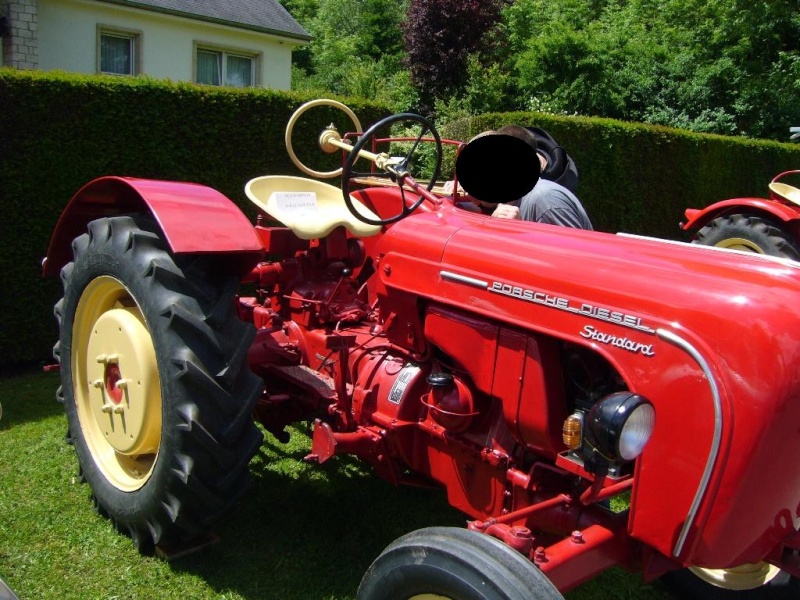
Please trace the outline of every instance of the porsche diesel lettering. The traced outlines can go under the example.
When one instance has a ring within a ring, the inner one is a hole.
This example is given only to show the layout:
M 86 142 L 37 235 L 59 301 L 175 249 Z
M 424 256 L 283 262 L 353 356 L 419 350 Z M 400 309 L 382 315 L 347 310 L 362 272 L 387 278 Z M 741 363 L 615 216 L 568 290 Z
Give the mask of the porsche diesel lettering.
M 586 303 L 573 302 L 568 298 L 505 283 L 494 281 L 490 288 L 492 292 L 530 302 L 585 316 L 649 333 L 655 333 L 654 329 L 644 324 L 642 318 L 615 310 Z

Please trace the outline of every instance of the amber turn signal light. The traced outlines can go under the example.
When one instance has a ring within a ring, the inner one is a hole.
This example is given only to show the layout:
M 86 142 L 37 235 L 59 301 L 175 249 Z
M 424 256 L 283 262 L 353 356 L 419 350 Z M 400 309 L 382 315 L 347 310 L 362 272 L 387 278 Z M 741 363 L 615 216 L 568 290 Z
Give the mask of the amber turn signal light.
M 574 413 L 565 420 L 562 427 L 562 439 L 564 443 L 569 449 L 574 450 L 580 447 L 582 438 L 583 419 L 582 415 L 578 413 Z

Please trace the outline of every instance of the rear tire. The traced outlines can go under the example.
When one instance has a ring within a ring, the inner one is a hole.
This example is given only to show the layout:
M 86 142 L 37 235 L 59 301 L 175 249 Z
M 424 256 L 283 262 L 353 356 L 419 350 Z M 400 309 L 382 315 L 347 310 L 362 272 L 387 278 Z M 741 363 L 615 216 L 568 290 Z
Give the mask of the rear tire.
M 248 464 L 263 440 L 250 415 L 260 392 L 260 380 L 246 367 L 247 352 L 255 331 L 237 318 L 232 300 L 239 280 L 230 276 L 213 256 L 172 257 L 154 220 L 143 216 L 121 216 L 91 221 L 87 232 L 73 241 L 74 260 L 61 270 L 65 296 L 54 307 L 61 334 L 53 354 L 60 359 L 62 385 L 56 395 L 67 411 L 69 438 L 76 450 L 81 476 L 90 485 L 98 511 L 108 516 L 120 530 L 129 534 L 141 552 L 149 553 L 155 544 L 166 546 L 185 544 L 207 532 L 210 525 L 229 511 L 244 491 L 249 477 Z
M 563 596 L 538 568 L 522 555 L 493 537 L 464 529 L 441 527 L 432 527 L 413 532 L 399 538 L 385 549 L 372 564 L 364 576 L 359 587 L 357 600 L 562 600 Z
M 786 258 L 793 260 L 800 260 L 800 253 L 792 236 L 782 230 L 772 222 L 757 216 L 751 216 L 739 214 L 719 216 L 700 230 L 695 237 L 694 242 L 700 244 L 746 251 Z

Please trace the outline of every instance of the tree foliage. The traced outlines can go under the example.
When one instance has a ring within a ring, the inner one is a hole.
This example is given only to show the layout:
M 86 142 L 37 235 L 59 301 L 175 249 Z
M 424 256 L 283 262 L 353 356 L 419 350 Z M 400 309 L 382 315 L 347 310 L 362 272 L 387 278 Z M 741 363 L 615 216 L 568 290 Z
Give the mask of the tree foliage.
M 509 0 L 410 0 L 407 17 L 403 25 L 403 37 L 407 54 L 407 64 L 411 74 L 411 81 L 419 91 L 424 108 L 430 108 L 432 100 L 462 91 L 465 84 L 470 54 L 482 54 L 492 49 L 496 38 L 494 31 L 501 18 L 502 10 Z
M 296 53 L 296 85 L 343 94 L 355 94 L 383 100 L 395 108 L 430 112 L 435 106 L 446 107 L 446 112 L 524 110 L 609 117 L 718 133 L 786 139 L 788 127 L 800 123 L 800 0 L 401 0 L 286 0 L 287 7 L 315 37 L 308 50 Z
M 518 94 L 532 106 L 541 106 L 556 112 L 603 116 L 676 126 L 700 131 L 768 137 L 785 137 L 788 126 L 800 121 L 798 103 L 790 101 L 800 90 L 800 13 L 797 1 L 773 2 L 738 0 L 563 0 L 556 2 L 540 0 L 518 0 L 504 13 L 512 48 L 505 66 L 514 72 Z
M 379 100 L 400 108 L 416 103 L 416 96 L 402 64 L 404 53 L 400 24 L 406 14 L 406 0 L 291 0 L 286 2 L 286 7 L 314 38 L 307 49 L 294 52 L 293 87 L 327 93 L 357 96 Z

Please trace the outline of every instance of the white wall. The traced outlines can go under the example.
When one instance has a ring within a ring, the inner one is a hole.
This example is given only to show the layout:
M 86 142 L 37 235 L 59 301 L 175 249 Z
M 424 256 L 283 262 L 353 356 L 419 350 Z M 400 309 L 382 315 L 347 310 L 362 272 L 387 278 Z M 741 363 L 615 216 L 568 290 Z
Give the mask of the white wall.
M 291 40 L 236 28 L 119 6 L 109 3 L 86 0 L 39 0 L 38 28 L 39 48 L 39 69 L 44 70 L 61 70 L 91 74 L 97 73 L 97 24 L 141 32 L 141 73 L 154 77 L 182 81 L 193 81 L 193 52 L 195 41 L 228 49 L 262 53 L 260 80 L 262 86 L 277 89 L 290 89 L 291 53 L 297 42 Z

